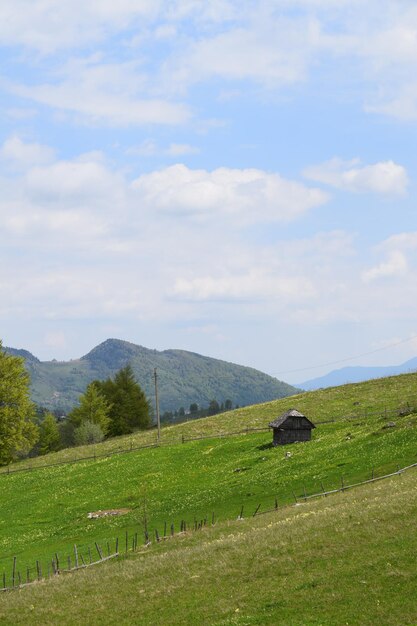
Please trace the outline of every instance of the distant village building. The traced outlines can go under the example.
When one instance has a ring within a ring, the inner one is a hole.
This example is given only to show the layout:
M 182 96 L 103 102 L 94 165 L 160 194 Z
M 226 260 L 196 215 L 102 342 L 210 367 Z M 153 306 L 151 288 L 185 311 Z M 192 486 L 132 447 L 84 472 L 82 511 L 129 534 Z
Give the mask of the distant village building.
M 290 409 L 270 423 L 269 425 L 273 430 L 273 444 L 274 446 L 306 441 L 311 440 L 311 430 L 316 427 L 308 418 L 298 411 L 294 409 Z

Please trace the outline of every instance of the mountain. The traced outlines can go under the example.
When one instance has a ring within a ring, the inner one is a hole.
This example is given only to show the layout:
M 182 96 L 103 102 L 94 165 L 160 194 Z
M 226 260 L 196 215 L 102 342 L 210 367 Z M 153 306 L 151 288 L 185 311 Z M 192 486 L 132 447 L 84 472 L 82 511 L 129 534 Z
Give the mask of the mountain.
M 296 386 L 306 391 L 342 385 L 348 383 L 362 382 L 362 381 L 390 376 L 417 371 L 417 357 L 395 366 L 382 366 L 376 367 L 356 366 L 346 367 L 329 372 L 327 375 L 313 379 L 301 383 Z
M 192 402 L 206 408 L 211 400 L 215 399 L 220 403 L 229 398 L 234 405 L 251 405 L 295 394 L 299 391 L 294 387 L 255 369 L 207 357 L 194 353 L 181 350 L 157 351 L 117 339 L 108 339 L 79 359 L 64 362 L 52 361 L 42 362 L 26 350 L 6 349 L 10 354 L 23 357 L 32 382 L 32 398 L 38 405 L 65 413 L 77 404 L 79 396 L 84 392 L 88 383 L 95 379 L 102 380 L 112 376 L 121 368 L 130 363 L 139 383 L 153 404 L 154 392 L 154 367 L 158 372 L 158 389 L 161 412 L 178 410 L 181 406 L 187 409 Z

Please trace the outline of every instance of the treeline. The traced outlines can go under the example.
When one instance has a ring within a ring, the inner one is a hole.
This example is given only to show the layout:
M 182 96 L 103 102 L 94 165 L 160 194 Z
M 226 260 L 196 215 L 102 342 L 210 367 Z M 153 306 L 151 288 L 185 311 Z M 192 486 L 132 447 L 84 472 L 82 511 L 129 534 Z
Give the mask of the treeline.
M 239 408 L 239 405 L 233 406 L 232 400 L 228 399 L 219 403 L 216 399 L 212 399 L 207 407 L 201 407 L 196 403 L 191 403 L 187 412 L 184 407 L 182 407 L 175 411 L 165 411 L 161 417 L 161 421 L 165 423 L 174 423 L 184 421 L 187 419 L 197 419 L 203 417 L 211 416 L 238 408 Z
M 41 455 L 70 446 L 97 443 L 107 438 L 131 433 L 136 430 L 149 428 L 151 424 L 151 410 L 150 405 L 143 391 L 135 379 L 131 366 L 129 365 L 117 372 L 113 379 L 109 378 L 103 381 L 95 380 L 88 385 L 85 392 L 80 398 L 79 406 L 75 407 L 64 420 L 57 421 L 56 416 L 48 412 L 42 414 L 39 426 L 40 432 L 39 440 L 33 452 Z
M 79 406 L 73 409 L 64 420 L 58 420 L 54 414 L 36 407 L 30 398 L 30 378 L 25 368 L 23 358 L 5 353 L 0 339 L 0 465 L 5 465 L 16 459 L 31 456 L 41 455 L 74 445 L 80 445 L 98 442 L 107 437 L 129 434 L 135 430 L 148 428 L 151 424 L 151 414 L 149 402 L 134 376 L 132 369 L 129 365 L 121 370 L 112 378 L 102 381 L 96 380 L 88 385 L 85 392 L 80 398 Z

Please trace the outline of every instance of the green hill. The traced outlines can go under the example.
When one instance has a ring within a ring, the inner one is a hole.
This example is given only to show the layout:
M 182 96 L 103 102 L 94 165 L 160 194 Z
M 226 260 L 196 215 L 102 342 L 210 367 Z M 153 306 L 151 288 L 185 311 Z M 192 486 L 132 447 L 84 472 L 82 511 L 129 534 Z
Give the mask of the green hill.
M 417 470 L 377 483 L 317 500 L 304 499 L 310 494 L 359 482 L 417 462 L 417 412 L 412 400 L 417 374 L 412 374 L 308 393 L 233 411 L 227 414 L 163 428 L 162 445 L 103 457 L 98 455 L 156 441 L 153 430 L 84 448 L 68 450 L 16 464 L 10 468 L 19 472 L 0 474 L 0 497 L 3 502 L 0 529 L 0 569 L 9 584 L 14 556 L 18 571 L 33 577 L 37 560 L 45 573 L 56 553 L 63 564 L 76 546 L 86 562 L 96 543 L 106 552 L 115 550 L 116 537 L 123 552 L 126 532 L 130 543 L 137 533 L 140 551 L 127 558 L 4 595 L 0 615 L 1 623 L 78 623 L 81 611 L 89 624 L 128 624 L 289 624 L 302 626 L 325 624 L 414 624 L 416 619 L 415 530 Z M 270 431 L 255 431 L 224 437 L 213 437 L 216 432 L 265 427 L 271 419 L 291 406 L 301 409 L 317 424 L 310 442 L 273 449 Z M 173 525 L 177 534 L 184 519 L 189 528 L 206 517 L 210 526 L 157 544 L 155 530 L 161 535 Z M 36 468 L 36 464 L 61 462 L 88 453 L 92 458 L 75 463 Z M 88 513 L 113 509 L 123 510 L 123 515 L 91 519 Z M 145 522 L 153 545 L 143 548 Z M 253 518 L 253 513 L 273 508 L 278 504 L 278 511 Z M 210 437 L 181 443 L 183 435 Z M 24 470 L 29 462 L 34 471 Z M 210 527 L 213 512 L 216 524 Z M 235 520 L 243 512 L 244 521 Z
M 353 626 L 400 626 L 417 624 L 415 558 L 417 543 L 415 530 L 417 473 L 411 472 L 386 481 L 259 517 L 219 524 L 195 533 L 187 533 L 116 562 L 112 561 L 91 569 L 60 577 L 3 595 L 0 610 L 0 623 L 5 626 L 36 623 L 48 626 L 87 623 L 91 625 L 193 626 L 200 623 L 209 626 L 339 626 L 344 623 Z
M 369 398 L 381 396 L 381 380 L 332 390 L 312 392 L 231 412 L 227 415 L 229 430 L 241 430 L 249 426 L 265 427 L 272 418 L 293 404 L 305 412 L 317 425 L 311 442 L 291 446 L 292 457 L 287 459 L 282 448 L 271 448 L 271 433 L 262 431 L 221 438 L 212 438 L 182 443 L 182 435 L 213 434 L 226 426 L 223 415 L 162 429 L 162 442 L 168 445 L 98 458 L 101 454 L 155 441 L 155 431 L 149 431 L 99 444 L 94 448 L 73 449 L 16 464 L 11 470 L 48 463 L 55 463 L 88 454 L 91 458 L 74 464 L 0 475 L 0 496 L 3 503 L 0 530 L 0 568 L 10 569 L 10 557 L 16 555 L 20 563 L 34 563 L 36 559 L 46 561 L 56 552 L 69 555 L 75 542 L 84 551 L 96 541 L 103 545 L 112 543 L 127 530 L 143 537 L 144 507 L 151 532 L 173 522 L 177 530 L 181 520 L 201 519 L 214 513 L 217 521 L 236 518 L 242 507 L 249 516 L 259 504 L 262 510 L 273 506 L 277 497 L 280 506 L 313 493 L 338 486 L 370 478 L 372 474 L 386 473 L 416 461 L 417 417 L 414 406 L 378 407 L 373 412 L 369 408 Z M 416 380 L 416 374 L 386 380 L 386 398 L 390 398 L 390 390 L 402 388 L 403 397 L 409 397 Z M 126 515 L 92 521 L 87 517 L 90 511 L 125 508 Z M 357 414 L 341 411 L 342 401 Z
M 69 411 L 78 401 L 79 396 L 84 392 L 88 383 L 95 379 L 104 379 L 112 376 L 121 368 L 130 363 L 139 382 L 148 397 L 153 400 L 154 395 L 153 378 L 154 367 L 158 369 L 159 395 L 161 411 L 173 411 L 183 407 L 187 409 L 192 402 L 207 408 L 211 400 L 215 399 L 220 403 L 230 398 L 234 406 L 249 405 L 291 395 L 297 392 L 295 388 L 255 369 L 234 364 L 181 350 L 166 350 L 161 352 L 116 339 L 109 339 L 96 347 L 80 359 L 64 362 L 51 361 L 42 362 L 25 350 L 5 349 L 11 354 L 23 356 L 32 381 L 32 398 L 37 404 L 52 410 Z

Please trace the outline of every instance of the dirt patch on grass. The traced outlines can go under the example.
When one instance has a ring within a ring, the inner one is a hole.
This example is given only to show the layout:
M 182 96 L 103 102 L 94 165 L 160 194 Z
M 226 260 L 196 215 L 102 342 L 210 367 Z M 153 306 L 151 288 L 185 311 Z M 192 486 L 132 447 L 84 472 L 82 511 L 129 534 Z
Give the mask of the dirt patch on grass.
M 128 508 L 119 508 L 121 509 L 99 510 L 95 512 L 89 512 L 87 516 L 90 519 L 96 519 L 109 516 L 117 516 L 124 515 L 130 512 L 132 510 Z

